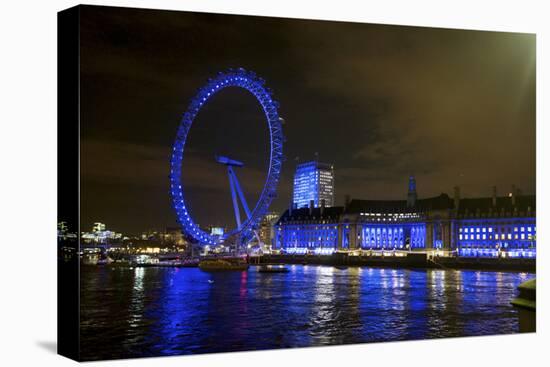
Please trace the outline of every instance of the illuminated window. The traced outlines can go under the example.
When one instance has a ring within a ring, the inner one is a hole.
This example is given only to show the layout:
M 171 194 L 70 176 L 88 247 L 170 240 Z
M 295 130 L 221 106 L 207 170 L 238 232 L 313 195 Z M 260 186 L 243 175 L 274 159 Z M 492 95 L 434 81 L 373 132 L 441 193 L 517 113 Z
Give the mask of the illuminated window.
M 491 233 L 493 229 L 491 228 L 493 227 L 489 227 L 488 230 L 490 233 Z
M 512 235 L 510 234 L 508 234 L 508 239 L 512 239 Z
M 483 241 L 484 240 L 486 239 L 486 235 L 484 233 L 482 236 Z
M 480 233 L 478 232 L 480 232 L 480 228 L 476 228 L 476 232 Z
M 467 228 L 465 228 L 465 232 L 468 233 L 469 231 L 469 229 Z
M 525 231 L 525 227 L 521 227 L 521 232 L 524 232 Z
M 482 232 L 485 233 L 486 232 L 486 228 L 484 228 L 486 227 L 482 228 Z
M 463 235 L 461 233 L 459 236 L 460 241 L 461 240 L 463 239 Z

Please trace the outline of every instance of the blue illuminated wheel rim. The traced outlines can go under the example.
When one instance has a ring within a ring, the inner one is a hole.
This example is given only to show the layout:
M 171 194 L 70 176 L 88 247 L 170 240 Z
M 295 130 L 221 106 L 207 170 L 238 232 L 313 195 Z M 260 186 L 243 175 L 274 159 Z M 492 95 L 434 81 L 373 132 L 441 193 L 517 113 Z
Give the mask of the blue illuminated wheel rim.
M 172 203 L 183 231 L 188 237 L 203 245 L 218 245 L 230 237 L 239 236 L 241 242 L 247 242 L 253 235 L 253 230 L 258 228 L 261 220 L 276 194 L 276 188 L 280 178 L 283 155 L 282 149 L 283 141 L 282 125 L 278 112 L 278 104 L 272 97 L 271 91 L 264 86 L 265 81 L 252 72 L 241 69 L 218 73 L 216 77 L 208 80 L 207 84 L 200 89 L 189 105 L 181 120 L 172 151 L 170 177 Z M 201 229 L 192 219 L 185 203 L 184 187 L 181 180 L 182 165 L 185 143 L 192 124 L 203 105 L 214 95 L 221 90 L 228 87 L 239 87 L 245 89 L 253 94 L 262 107 L 268 124 L 270 135 L 270 158 L 267 178 L 260 196 L 254 208 L 251 212 L 251 216 L 244 221 L 240 228 L 236 228 L 226 233 L 222 236 L 213 236 Z

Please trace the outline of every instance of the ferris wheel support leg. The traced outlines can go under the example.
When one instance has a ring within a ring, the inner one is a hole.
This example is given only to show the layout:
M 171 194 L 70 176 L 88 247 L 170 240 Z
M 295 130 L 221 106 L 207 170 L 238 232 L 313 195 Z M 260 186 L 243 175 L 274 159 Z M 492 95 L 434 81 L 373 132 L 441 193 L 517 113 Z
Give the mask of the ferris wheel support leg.
M 233 180 L 233 174 L 232 176 L 233 171 L 231 167 L 232 166 L 228 166 L 228 173 L 231 192 L 235 215 L 237 226 L 240 230 L 241 225 L 240 212 L 238 204 L 237 197 L 235 190 L 235 184 Z
M 232 175 L 234 184 L 235 187 L 246 215 L 248 220 L 251 216 L 251 215 L 247 202 L 245 198 L 239 182 L 236 175 L 235 171 L 230 167 L 229 167 L 231 170 L 230 174 Z

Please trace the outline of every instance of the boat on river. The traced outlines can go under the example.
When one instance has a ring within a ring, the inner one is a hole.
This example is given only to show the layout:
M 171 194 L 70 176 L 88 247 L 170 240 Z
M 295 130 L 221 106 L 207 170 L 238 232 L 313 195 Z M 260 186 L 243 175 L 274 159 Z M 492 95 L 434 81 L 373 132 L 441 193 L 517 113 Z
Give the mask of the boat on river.
M 263 273 L 285 273 L 289 272 L 289 269 L 283 266 L 279 266 L 263 265 L 258 271 L 258 272 Z
M 246 271 L 250 265 L 248 263 L 241 261 L 232 261 L 221 259 L 217 259 L 213 260 L 203 260 L 199 262 L 199 268 L 204 271 Z

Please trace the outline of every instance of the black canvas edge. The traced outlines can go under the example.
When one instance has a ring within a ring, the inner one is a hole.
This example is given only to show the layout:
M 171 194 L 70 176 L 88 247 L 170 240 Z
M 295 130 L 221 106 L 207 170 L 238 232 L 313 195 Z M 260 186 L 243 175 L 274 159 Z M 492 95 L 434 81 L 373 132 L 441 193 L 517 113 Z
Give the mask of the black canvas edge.
M 57 252 L 58 256 L 57 279 L 57 353 L 74 360 L 80 360 L 80 286 L 79 265 L 80 223 L 79 218 L 80 202 L 79 198 L 80 174 L 79 150 L 80 142 L 79 69 L 80 37 L 79 33 L 80 13 L 80 7 L 76 6 L 57 13 L 57 70 L 58 74 L 57 79 L 58 86 L 57 103 L 58 128 L 57 135 L 58 142 L 57 151 L 57 197 L 58 222 L 66 222 L 69 232 L 76 234 L 76 238 L 69 240 L 61 240 L 58 235 Z M 73 255 L 68 259 L 63 256 L 62 246 Z

